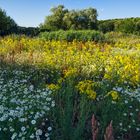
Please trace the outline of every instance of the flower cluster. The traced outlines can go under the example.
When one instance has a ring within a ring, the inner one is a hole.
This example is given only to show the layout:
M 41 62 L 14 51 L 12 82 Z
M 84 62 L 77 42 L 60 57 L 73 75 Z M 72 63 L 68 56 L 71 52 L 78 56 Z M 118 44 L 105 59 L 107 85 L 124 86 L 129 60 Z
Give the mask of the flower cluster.
M 10 61 L 22 64 L 26 63 L 41 67 L 43 66 L 51 68 L 59 69 L 66 77 L 71 77 L 76 74 L 80 73 L 86 77 L 100 77 L 100 74 L 106 80 L 112 81 L 123 84 L 126 82 L 130 85 L 134 86 L 140 84 L 140 74 L 139 70 L 140 62 L 139 64 L 140 56 L 140 43 L 138 42 L 134 43 L 132 48 L 129 46 L 133 44 L 131 44 L 120 42 L 122 43 L 116 41 L 116 44 L 112 45 L 108 44 L 101 44 L 93 42 L 87 42 L 85 43 L 73 41 L 74 42 L 69 43 L 65 41 L 45 41 L 41 39 L 37 38 L 29 38 L 25 37 L 17 38 L 6 37 L 6 38 L 0 40 L 0 59 L 3 59 L 5 61 Z
M 77 86 L 76 87 L 80 92 L 82 94 L 86 94 L 89 98 L 94 99 L 96 99 L 96 95 L 97 96 L 95 91 L 93 90 L 94 88 L 94 82 L 89 80 L 87 80 L 79 82 Z
M 140 101 L 140 43 L 139 38 L 133 40 L 116 38 L 115 43 L 98 43 L 89 41 L 85 42 L 75 41 L 71 42 L 63 41 L 45 41 L 39 38 L 19 37 L 6 37 L 0 39 L 0 64 L 10 64 L 11 66 L 14 64 L 22 66 L 27 65 L 39 69 L 39 73 L 44 72 L 43 76 L 38 75 L 21 70 L 12 70 L 0 69 L 0 101 L 1 99 L 0 108 L 0 139 L 38 139 L 45 138 L 49 139 L 51 128 L 47 115 L 52 106 L 53 107 L 60 101 L 60 110 L 62 109 L 62 115 L 73 112 L 63 109 L 68 107 L 75 103 L 74 110 L 76 115 L 71 114 L 66 116 L 79 116 L 76 114 L 80 114 L 79 110 L 75 106 L 78 106 L 79 100 L 79 92 L 82 96 L 84 95 L 90 98 L 93 104 L 92 107 L 96 105 L 93 110 L 100 116 L 103 126 L 107 122 L 113 120 L 114 128 L 117 134 L 130 131 L 137 133 L 140 129 L 138 117 Z M 67 91 L 72 94 L 70 99 L 74 100 L 70 105 L 65 106 L 64 99 L 69 99 L 67 98 L 68 94 L 62 95 Z M 57 95 L 61 96 L 53 99 L 60 100 L 54 102 L 51 97 L 57 96 Z M 41 81 L 37 79 L 44 79 L 44 86 L 40 85 Z M 51 91 L 55 92 L 56 90 L 62 94 L 51 94 Z M 60 134 L 60 130 L 54 129 L 57 134 Z M 63 126 L 64 122 L 62 125 L 57 124 L 58 128 Z M 74 118 L 74 122 L 79 122 Z M 77 94 L 76 98 L 72 97 Z M 61 98 L 65 96 L 65 98 Z
M 107 96 L 111 96 L 113 100 L 115 100 L 119 99 L 119 93 L 116 91 L 111 91 L 109 92 L 108 92 Z
M 1 99 L 0 106 L 0 139 L 10 140 L 19 140 L 17 139 L 23 140 L 28 139 L 28 140 L 32 139 L 36 139 L 39 140 L 42 136 L 46 137 L 47 140 L 49 140 L 50 133 L 52 129 L 52 128 L 49 123 L 49 119 L 47 117 L 47 113 L 48 115 L 50 109 L 55 106 L 55 102 L 51 99 L 50 94 L 51 96 L 51 91 L 46 88 L 40 88 L 31 84 L 29 80 L 32 76 L 22 70 L 18 70 L 14 69 L 12 71 L 9 69 L 0 69 L 0 101 Z M 41 129 L 41 128 L 45 128 L 46 129 Z M 44 125 L 41 127 L 39 126 Z

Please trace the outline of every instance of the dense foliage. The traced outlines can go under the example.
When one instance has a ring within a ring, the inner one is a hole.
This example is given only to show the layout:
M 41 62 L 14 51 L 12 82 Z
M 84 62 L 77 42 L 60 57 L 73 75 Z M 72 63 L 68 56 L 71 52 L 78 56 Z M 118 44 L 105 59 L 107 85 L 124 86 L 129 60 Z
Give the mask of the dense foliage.
M 103 32 L 105 33 L 107 32 L 114 31 L 132 34 L 140 35 L 140 18 L 128 18 L 124 19 L 116 19 L 104 20 L 98 21 L 98 30 Z
M 68 30 L 72 29 L 74 30 L 91 29 L 96 29 L 97 24 L 97 10 L 93 8 L 90 8 L 82 10 L 72 10 L 64 9 L 66 8 L 62 5 L 57 6 L 59 7 L 55 7 L 51 9 L 52 14 L 46 17 L 45 21 L 42 25 L 41 23 L 41 28 L 50 30 L 51 31 L 60 30 L 60 29 L 64 30 Z
M 55 7 L 51 9 L 52 15 L 46 17 L 45 22 L 39 26 L 43 29 L 46 29 L 51 31 L 63 29 L 61 30 L 68 30 L 72 29 L 76 30 L 95 29 L 103 32 L 104 33 L 113 31 L 126 33 L 140 35 L 140 18 L 130 18 L 118 19 L 100 20 L 97 21 L 97 10 L 93 8 L 90 8 L 82 10 L 76 11 L 77 10 L 72 10 L 70 11 L 63 6 L 64 5 L 60 5 L 57 7 Z
M 0 35 L 4 35 L 9 33 L 13 31 L 15 27 L 16 29 L 17 25 L 14 21 L 14 20 L 10 18 L 10 17 L 6 15 L 6 12 L 1 9 L 0 10 Z
M 139 117 L 140 109 L 139 110 L 140 102 L 140 75 L 139 71 L 140 67 L 140 46 L 139 37 L 135 38 L 128 36 L 126 37 L 121 34 L 115 34 L 111 33 L 107 36 L 112 36 L 112 40 L 111 44 L 105 43 L 73 41 L 74 42 L 60 41 L 45 41 L 44 39 L 36 38 L 31 38 L 15 36 L 7 37 L 0 39 L 0 45 L 1 75 L 2 79 L 0 83 L 1 88 L 1 94 L 2 102 L 0 104 L 6 107 L 10 103 L 11 107 L 14 111 L 18 109 L 19 104 L 21 105 L 25 102 L 27 102 L 31 108 L 37 107 L 41 113 L 46 113 L 49 119 L 44 128 L 41 124 L 45 117 L 41 116 L 37 119 L 35 124 L 33 126 L 30 122 L 33 116 L 30 115 L 27 109 L 21 114 L 27 116 L 29 122 L 22 127 L 18 121 L 18 116 L 15 116 L 12 122 L 8 125 L 0 123 L 1 131 L 1 135 L 7 134 L 6 136 L 12 136 L 13 132 L 19 132 L 18 135 L 14 134 L 15 137 L 25 137 L 19 133 L 24 130 L 25 135 L 31 132 L 29 128 L 35 127 L 37 132 L 33 131 L 35 137 L 42 140 L 45 138 L 45 134 L 54 140 L 83 140 L 92 139 L 91 121 L 92 114 L 94 114 L 98 123 L 97 122 L 98 131 L 97 140 L 103 140 L 106 129 L 112 119 L 113 133 L 114 138 L 119 140 L 130 139 L 140 139 L 140 115 Z M 45 86 L 53 92 L 50 95 L 53 102 L 53 107 L 48 111 L 43 110 L 42 105 L 47 105 L 48 100 L 44 102 L 44 97 L 49 95 L 43 91 Z M 10 132 L 8 126 L 12 126 L 16 131 Z M 17 101 L 11 104 L 10 100 L 15 97 Z M 48 134 L 48 127 L 52 126 L 52 132 Z M 17 68 L 22 68 L 19 75 Z M 6 64 L 10 68 L 8 73 L 6 67 Z M 16 127 L 15 123 L 19 123 L 19 127 Z M 1 121 L 4 122 L 3 117 L 1 115 Z M 35 102 L 31 104 L 32 101 L 34 97 Z M 37 113 L 35 108 L 33 115 Z M 18 94 L 15 95 L 15 88 Z M 14 76 L 17 80 L 13 80 Z M 7 114 L 5 110 L 3 114 Z M 17 88 L 11 85 L 14 84 Z M 9 77 L 8 80 L 4 78 Z M 4 72 L 7 76 L 5 77 Z
M 8 16 L 7 16 L 6 12 L 1 9 L 0 10 L 0 36 L 3 36 L 11 34 L 24 34 L 28 36 L 36 36 L 40 33 L 47 31 L 51 31 L 66 30 L 83 30 L 83 31 L 87 30 L 97 30 L 104 33 L 115 31 L 116 32 L 120 32 L 130 34 L 140 35 L 140 18 L 133 18 L 117 19 L 101 20 L 97 20 L 97 15 L 98 17 L 97 11 L 95 8 L 91 8 L 80 10 L 71 10 L 65 9 L 64 5 L 60 5 L 56 7 L 55 7 L 50 10 L 52 14 L 48 16 L 46 16 L 44 23 L 40 24 L 40 27 L 21 27 L 17 25 L 13 19 Z M 53 32 L 52 34 L 46 33 L 44 33 L 48 35 L 46 36 L 50 36 L 54 34 L 58 34 Z M 91 31 L 91 32 L 89 36 L 94 33 Z M 88 31 L 84 34 L 89 33 L 89 31 Z M 71 34 L 73 33 L 70 31 L 70 35 Z M 62 39 L 60 36 L 58 38 Z M 80 33 L 75 33 L 77 34 L 79 34 Z M 77 39 L 77 35 L 76 38 L 74 39 Z M 57 36 L 53 37 L 56 38 L 56 37 Z
M 84 41 L 94 41 L 101 42 L 99 41 L 103 42 L 105 39 L 104 35 L 103 34 L 103 33 L 97 31 L 91 30 L 83 30 L 73 31 L 75 30 L 63 31 L 62 30 L 58 31 L 48 32 L 40 33 L 39 37 L 40 35 L 40 38 L 47 40 L 53 40 L 60 41 L 58 40 L 72 41 L 74 40 L 86 42 Z
M 17 25 L 13 19 L 9 16 L 7 16 L 6 12 L 4 10 L 0 9 L 0 36 L 3 36 L 11 34 L 24 34 L 28 36 L 35 36 L 39 34 L 40 30 L 39 28 L 31 27 L 21 27 Z
M 21 35 L 32 36 L 30 37 L 36 36 L 40 33 L 40 29 L 36 27 L 22 27 L 18 26 L 13 33 Z

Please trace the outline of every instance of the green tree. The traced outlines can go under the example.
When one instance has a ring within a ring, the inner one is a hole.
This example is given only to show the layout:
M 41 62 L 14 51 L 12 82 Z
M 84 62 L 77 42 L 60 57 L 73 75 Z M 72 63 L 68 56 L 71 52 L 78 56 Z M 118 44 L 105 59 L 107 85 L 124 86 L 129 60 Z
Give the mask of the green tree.
M 120 32 L 125 33 L 140 35 L 140 18 L 126 18 L 122 19 L 116 19 L 104 20 L 98 21 L 98 30 L 104 32 L 104 33 L 112 31 Z
M 55 7 L 51 9 L 52 14 L 46 17 L 45 21 L 41 26 L 40 25 L 41 29 L 45 29 L 52 30 L 52 31 L 61 29 L 63 30 L 76 29 L 74 30 L 85 29 L 95 29 L 97 25 L 97 10 L 93 8 L 90 8 L 82 10 L 70 10 L 70 11 L 63 6 L 64 5 L 60 5 L 57 7 Z
M 74 10 L 67 12 L 64 17 L 63 20 L 64 24 L 66 25 L 66 29 L 78 29 L 78 13 Z
M 40 25 L 41 29 L 46 29 L 51 30 L 55 31 L 53 30 L 65 29 L 65 26 L 63 22 L 63 18 L 64 16 L 68 11 L 69 10 L 65 9 L 63 5 L 59 5 L 58 7 L 54 7 L 50 10 L 52 14 L 46 17 L 44 24 Z
M 83 10 L 85 17 L 86 20 L 87 18 L 88 22 L 88 29 L 96 29 L 97 23 L 97 19 L 98 13 L 97 15 L 97 10 L 93 8 L 90 8 Z
M 136 23 L 135 27 L 135 31 L 137 35 L 140 35 L 140 21 L 139 19 Z
M 133 33 L 135 29 L 135 24 L 132 19 L 124 19 L 126 20 L 121 20 L 115 23 L 115 30 L 118 31 L 126 33 Z
M 7 16 L 6 12 L 0 8 L 0 35 L 8 34 L 9 33 L 14 31 L 17 26 L 17 24 L 15 22 L 11 17 Z
M 114 31 L 114 21 L 113 20 L 110 20 L 106 21 L 99 21 L 98 23 L 98 27 L 99 31 L 102 31 L 104 33 Z

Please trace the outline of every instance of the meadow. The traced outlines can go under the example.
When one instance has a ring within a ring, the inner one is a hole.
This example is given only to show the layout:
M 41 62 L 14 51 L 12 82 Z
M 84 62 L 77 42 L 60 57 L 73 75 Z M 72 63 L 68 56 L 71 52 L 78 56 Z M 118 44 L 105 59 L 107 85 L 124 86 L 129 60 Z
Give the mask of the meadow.
M 93 32 L 93 41 L 90 37 L 83 40 L 84 35 L 80 35 L 81 39 L 73 39 L 68 40 L 65 36 L 60 40 L 60 38 L 63 33 L 58 37 L 53 38 L 55 33 L 50 34 L 51 39 L 49 39 L 48 34 L 43 34 L 38 37 L 30 37 L 13 35 L 0 38 L 0 122 L 0 139 L 5 140 L 76 140 L 136 140 L 140 139 L 140 36 L 128 35 L 120 33 L 108 33 L 100 37 L 100 33 L 97 39 L 94 38 L 98 36 Z M 61 33 L 59 31 L 56 36 Z

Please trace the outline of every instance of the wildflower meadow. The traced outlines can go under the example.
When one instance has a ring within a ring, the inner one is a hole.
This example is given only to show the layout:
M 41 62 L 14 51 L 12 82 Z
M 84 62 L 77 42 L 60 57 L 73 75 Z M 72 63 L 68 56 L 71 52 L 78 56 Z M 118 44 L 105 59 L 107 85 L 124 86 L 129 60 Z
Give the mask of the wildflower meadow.
M 118 140 L 131 139 L 136 140 L 140 139 L 140 42 L 138 37 L 134 39 L 130 36 L 126 36 L 122 37 L 121 34 L 110 33 L 105 35 L 106 42 L 104 41 L 79 41 L 75 40 L 71 41 L 61 40 L 46 40 L 45 37 L 34 37 L 18 36 L 14 35 L 5 37 L 0 39 L 0 120 L 0 139 L 3 140 L 81 140 Z

